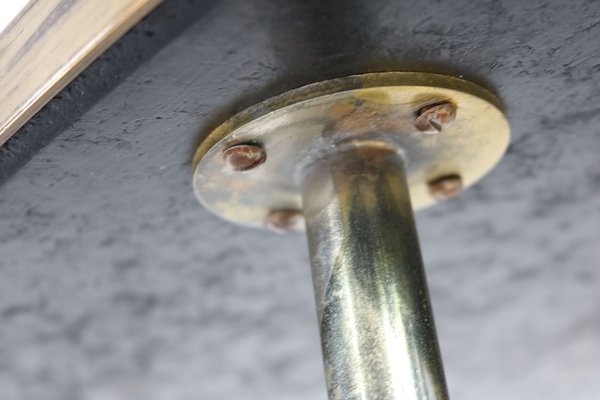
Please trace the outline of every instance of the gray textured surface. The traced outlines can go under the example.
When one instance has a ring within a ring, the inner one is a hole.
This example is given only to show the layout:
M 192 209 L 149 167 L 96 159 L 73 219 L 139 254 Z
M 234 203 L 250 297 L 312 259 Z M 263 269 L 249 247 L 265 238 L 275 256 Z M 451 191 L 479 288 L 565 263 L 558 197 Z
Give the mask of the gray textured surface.
M 283 2 L 221 1 L 127 78 L 39 152 L 0 189 L 0 396 L 1 400 L 258 399 L 324 399 L 324 389 L 305 239 L 299 236 L 281 237 L 227 225 L 198 207 L 191 191 L 190 160 L 203 128 L 242 105 L 311 80 L 350 73 L 415 66 L 444 72 L 449 64 L 469 78 L 489 83 L 505 101 L 514 132 L 510 152 L 494 172 L 458 199 L 419 213 L 418 223 L 451 395 L 456 399 L 597 399 L 600 394 L 600 90 L 600 3 L 596 1 L 455 1 L 409 2 L 375 1 Z

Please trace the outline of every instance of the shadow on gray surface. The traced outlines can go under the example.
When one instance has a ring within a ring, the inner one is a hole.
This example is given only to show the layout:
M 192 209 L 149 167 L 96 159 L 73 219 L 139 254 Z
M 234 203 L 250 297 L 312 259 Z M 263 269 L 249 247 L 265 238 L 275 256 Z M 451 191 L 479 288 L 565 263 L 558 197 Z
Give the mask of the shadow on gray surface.
M 480 85 L 496 94 L 493 83 L 466 67 L 457 67 L 445 62 L 431 61 L 408 53 L 405 59 L 399 60 L 387 54 L 379 54 L 372 49 L 378 49 L 379 34 L 376 24 L 377 6 L 374 2 L 331 0 L 295 0 L 282 3 L 276 0 L 260 0 L 264 8 L 277 14 L 276 18 L 268 17 L 264 22 L 269 26 L 272 49 L 284 71 L 285 75 L 257 91 L 242 94 L 234 101 L 220 106 L 218 111 L 208 120 L 199 122 L 200 127 L 194 148 L 189 150 L 191 160 L 196 149 L 209 133 L 237 113 L 259 102 L 293 89 L 316 82 L 350 75 L 374 72 L 403 71 L 415 71 L 436 73 L 460 77 Z

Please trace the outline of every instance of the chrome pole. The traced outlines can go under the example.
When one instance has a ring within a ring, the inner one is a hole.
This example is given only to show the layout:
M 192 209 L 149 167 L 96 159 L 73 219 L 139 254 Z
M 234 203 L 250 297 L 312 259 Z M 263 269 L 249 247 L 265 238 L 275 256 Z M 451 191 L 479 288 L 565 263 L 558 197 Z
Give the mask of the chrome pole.
M 375 143 L 349 146 L 309 167 L 303 182 L 302 197 L 308 236 L 329 399 L 355 400 L 360 399 L 444 400 L 448 398 L 441 358 L 438 346 L 402 157 L 394 149 Z

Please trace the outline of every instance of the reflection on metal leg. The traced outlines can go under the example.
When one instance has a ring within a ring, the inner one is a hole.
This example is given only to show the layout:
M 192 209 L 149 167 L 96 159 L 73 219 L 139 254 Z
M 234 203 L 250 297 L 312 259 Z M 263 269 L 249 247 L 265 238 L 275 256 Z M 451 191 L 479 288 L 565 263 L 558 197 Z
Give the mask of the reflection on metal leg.
M 401 156 L 391 149 L 366 145 L 348 148 L 314 165 L 306 177 L 303 186 L 303 203 L 309 241 L 328 390 L 330 399 L 401 399 L 405 400 L 448 399 L 441 359 L 439 352 L 410 200 Z

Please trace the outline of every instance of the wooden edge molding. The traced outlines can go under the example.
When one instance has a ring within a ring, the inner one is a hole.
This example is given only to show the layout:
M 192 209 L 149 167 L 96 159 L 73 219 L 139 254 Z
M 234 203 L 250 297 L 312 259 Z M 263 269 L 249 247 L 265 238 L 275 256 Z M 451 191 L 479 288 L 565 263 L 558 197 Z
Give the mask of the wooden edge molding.
M 0 35 L 0 88 L 2 92 L 2 103 L 0 107 L 0 145 L 4 144 L 7 140 L 50 100 L 104 51 L 163 0 L 31 0 L 21 13 Z

